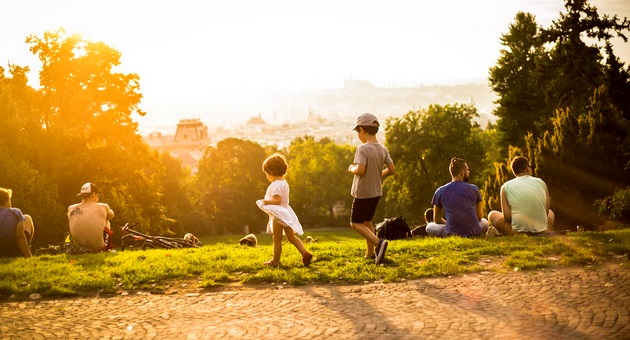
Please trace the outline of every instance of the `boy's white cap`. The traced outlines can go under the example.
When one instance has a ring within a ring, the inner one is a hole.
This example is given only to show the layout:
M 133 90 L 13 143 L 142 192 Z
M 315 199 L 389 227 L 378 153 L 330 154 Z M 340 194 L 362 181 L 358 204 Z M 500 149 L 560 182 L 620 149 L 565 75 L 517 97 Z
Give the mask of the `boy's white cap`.
M 364 113 L 358 117 L 354 128 L 351 130 L 355 130 L 360 126 L 364 126 L 379 127 L 379 123 L 377 117 L 372 114 L 368 113 Z

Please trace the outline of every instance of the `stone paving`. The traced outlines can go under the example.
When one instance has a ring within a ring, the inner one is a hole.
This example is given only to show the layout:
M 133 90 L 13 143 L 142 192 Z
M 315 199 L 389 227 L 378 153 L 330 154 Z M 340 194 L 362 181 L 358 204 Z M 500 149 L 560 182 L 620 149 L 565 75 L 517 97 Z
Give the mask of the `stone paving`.
M 219 338 L 274 339 L 563 339 L 630 339 L 630 271 L 627 264 L 608 264 L 589 268 L 564 268 L 553 270 L 501 273 L 486 272 L 448 278 L 429 278 L 398 283 L 373 283 L 358 285 L 311 285 L 295 287 L 279 286 L 260 288 L 231 288 L 221 291 L 155 295 L 143 293 L 124 296 L 9 302 L 0 303 L 0 339 L 215 339 Z

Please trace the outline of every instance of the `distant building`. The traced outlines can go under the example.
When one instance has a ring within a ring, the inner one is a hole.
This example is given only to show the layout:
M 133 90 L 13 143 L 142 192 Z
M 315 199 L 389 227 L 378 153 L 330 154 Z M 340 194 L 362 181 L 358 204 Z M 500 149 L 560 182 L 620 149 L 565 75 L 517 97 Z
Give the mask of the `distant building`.
M 208 134 L 208 129 L 198 117 L 193 119 L 181 119 L 177 125 L 177 129 L 175 135 L 163 135 L 159 132 L 151 133 L 145 140 L 150 147 L 159 151 L 168 152 L 171 156 L 181 160 L 183 166 L 190 168 L 191 172 L 195 173 L 197 170 L 197 164 L 205 152 L 206 148 L 210 145 L 211 141 Z
M 199 144 L 199 142 L 204 142 L 209 139 L 208 134 L 208 128 L 201 122 L 199 118 L 193 119 L 181 119 L 178 124 L 175 136 L 173 141 L 177 144 L 189 144 L 191 143 L 195 145 Z
M 247 126 L 260 125 L 267 125 L 267 124 L 261 117 L 259 113 L 259 116 L 251 117 L 246 123 Z
M 357 145 L 361 143 L 354 132 L 350 130 L 356 121 L 357 116 L 366 112 L 375 113 L 384 124 L 387 117 L 401 117 L 411 110 L 421 110 L 433 104 L 444 105 L 455 103 L 469 103 L 478 110 L 479 116 L 475 119 L 482 127 L 495 123 L 497 118 L 492 114 L 494 107 L 492 103 L 495 97 L 488 89 L 488 84 L 475 84 L 448 86 L 440 86 L 436 85 L 399 88 L 377 88 L 365 80 L 357 80 L 350 77 L 345 80 L 343 89 L 323 90 L 307 92 L 294 99 L 287 100 L 274 110 L 273 116 L 266 121 L 260 113 L 251 116 L 239 124 L 223 124 L 209 128 L 198 119 L 180 119 L 175 135 L 164 135 L 158 132 L 151 133 L 144 139 L 152 148 L 166 152 L 182 161 L 182 165 L 196 172 L 198 163 L 208 147 L 216 147 L 217 143 L 228 138 L 236 138 L 255 142 L 264 147 L 273 146 L 279 149 L 288 148 L 295 139 L 307 136 L 320 140 L 326 138 L 342 145 Z M 384 128 L 378 131 L 379 141 L 386 141 Z M 257 107 L 250 110 L 260 111 Z
M 371 91 L 375 90 L 375 87 L 370 83 L 366 80 L 357 80 L 353 79 L 350 75 L 345 81 L 344 84 L 344 88 L 345 90 L 354 91 Z

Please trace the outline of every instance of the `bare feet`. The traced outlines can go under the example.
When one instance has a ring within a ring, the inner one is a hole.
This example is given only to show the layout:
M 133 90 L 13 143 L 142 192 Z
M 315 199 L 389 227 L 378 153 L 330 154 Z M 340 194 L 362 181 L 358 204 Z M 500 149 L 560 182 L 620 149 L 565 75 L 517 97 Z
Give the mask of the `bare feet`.
M 276 261 L 272 259 L 271 260 L 264 262 L 263 261 L 263 265 L 268 266 L 276 266 L 280 265 L 280 261 Z

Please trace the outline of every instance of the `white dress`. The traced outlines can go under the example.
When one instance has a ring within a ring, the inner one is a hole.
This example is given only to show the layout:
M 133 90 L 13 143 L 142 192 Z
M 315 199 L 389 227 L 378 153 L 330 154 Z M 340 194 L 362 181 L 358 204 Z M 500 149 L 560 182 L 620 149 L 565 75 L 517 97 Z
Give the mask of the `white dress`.
M 256 201 L 257 206 L 263 211 L 269 215 L 269 221 L 267 225 L 267 232 L 273 232 L 273 222 L 275 218 L 282 225 L 294 229 L 292 230 L 300 235 L 304 233 L 301 225 L 297 216 L 293 210 L 289 205 L 289 186 L 286 180 L 276 180 L 269 185 L 265 194 L 265 200 L 270 200 L 276 195 L 280 196 L 282 202 L 278 205 L 266 205 L 260 200 Z

